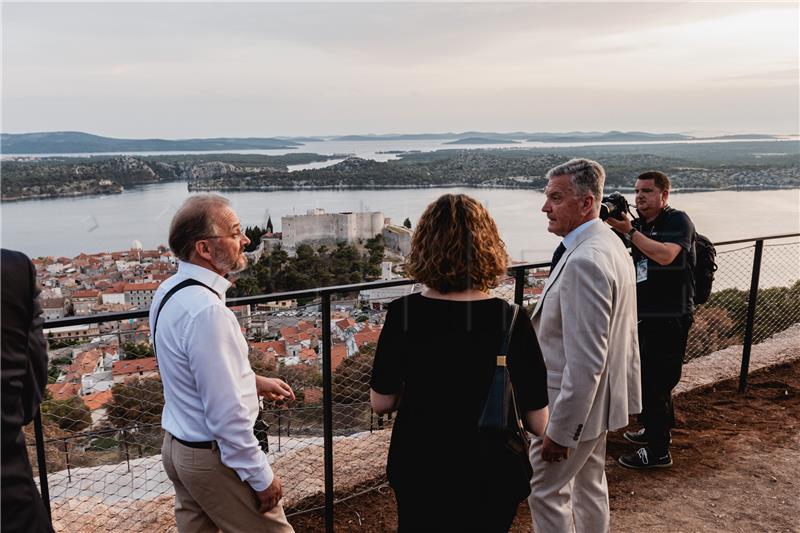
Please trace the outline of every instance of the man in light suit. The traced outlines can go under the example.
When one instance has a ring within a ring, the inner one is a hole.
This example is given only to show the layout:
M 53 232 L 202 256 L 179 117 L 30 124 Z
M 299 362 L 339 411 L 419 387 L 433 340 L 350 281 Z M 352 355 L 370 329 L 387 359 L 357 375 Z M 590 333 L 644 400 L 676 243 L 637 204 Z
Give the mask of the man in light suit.
M 554 256 L 550 276 L 534 311 L 532 319 L 548 371 L 548 387 L 551 415 L 545 436 L 532 442 L 530 456 L 534 471 L 530 501 L 535 533 L 601 533 L 609 530 L 608 490 L 604 467 L 607 431 L 627 426 L 630 414 L 638 413 L 641 408 L 635 272 L 622 241 L 598 219 L 605 176 L 602 166 L 591 160 L 575 159 L 549 170 L 543 211 L 548 215 L 548 231 L 564 238 Z

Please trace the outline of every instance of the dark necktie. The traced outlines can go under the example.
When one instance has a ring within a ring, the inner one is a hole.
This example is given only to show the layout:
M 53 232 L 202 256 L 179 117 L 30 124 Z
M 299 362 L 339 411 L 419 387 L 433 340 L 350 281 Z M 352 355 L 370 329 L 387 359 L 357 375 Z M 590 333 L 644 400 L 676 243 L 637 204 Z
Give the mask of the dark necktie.
M 561 258 L 566 250 L 566 249 L 563 243 L 560 243 L 556 249 L 553 255 L 550 267 L 550 272 L 552 273 Z

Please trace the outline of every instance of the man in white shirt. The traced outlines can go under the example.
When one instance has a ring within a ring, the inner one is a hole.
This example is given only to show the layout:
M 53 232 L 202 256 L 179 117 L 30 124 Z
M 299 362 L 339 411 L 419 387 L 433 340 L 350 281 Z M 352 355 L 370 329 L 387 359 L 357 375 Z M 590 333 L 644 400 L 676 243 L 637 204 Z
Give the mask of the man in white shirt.
M 162 415 L 162 426 L 165 432 L 162 454 L 163 465 L 174 486 L 176 522 L 179 532 L 293 532 L 280 503 L 282 492 L 280 479 L 274 474 L 253 432 L 253 426 L 258 414 L 258 395 L 274 400 L 295 398 L 291 388 L 282 380 L 255 375 L 248 361 L 248 346 L 234 315 L 225 305 L 225 294 L 230 285 L 224 276 L 245 268 L 244 247 L 250 242 L 228 201 L 219 195 L 195 195 L 186 200 L 173 218 L 169 238 L 170 247 L 180 260 L 177 273 L 161 284 L 154 297 L 150 313 L 150 325 L 164 389 L 165 404 Z

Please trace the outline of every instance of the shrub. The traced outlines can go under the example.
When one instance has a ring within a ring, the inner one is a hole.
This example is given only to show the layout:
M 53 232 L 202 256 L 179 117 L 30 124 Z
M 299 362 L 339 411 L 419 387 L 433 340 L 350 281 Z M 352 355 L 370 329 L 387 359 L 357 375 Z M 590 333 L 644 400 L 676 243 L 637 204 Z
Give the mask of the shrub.
M 79 432 L 91 425 L 91 413 L 80 397 L 75 396 L 64 400 L 50 400 L 41 404 L 41 411 L 46 418 L 63 430 L 73 432 Z

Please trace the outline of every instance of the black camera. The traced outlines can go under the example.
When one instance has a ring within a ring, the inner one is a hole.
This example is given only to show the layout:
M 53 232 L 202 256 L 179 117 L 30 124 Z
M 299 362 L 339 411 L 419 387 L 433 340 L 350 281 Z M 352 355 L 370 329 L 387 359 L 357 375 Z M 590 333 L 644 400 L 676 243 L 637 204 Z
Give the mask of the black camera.
M 605 220 L 610 217 L 621 220 L 625 219 L 623 215 L 629 211 L 629 204 L 626 198 L 619 192 L 614 192 L 609 195 L 602 198 L 600 209 L 600 216 L 601 220 Z

